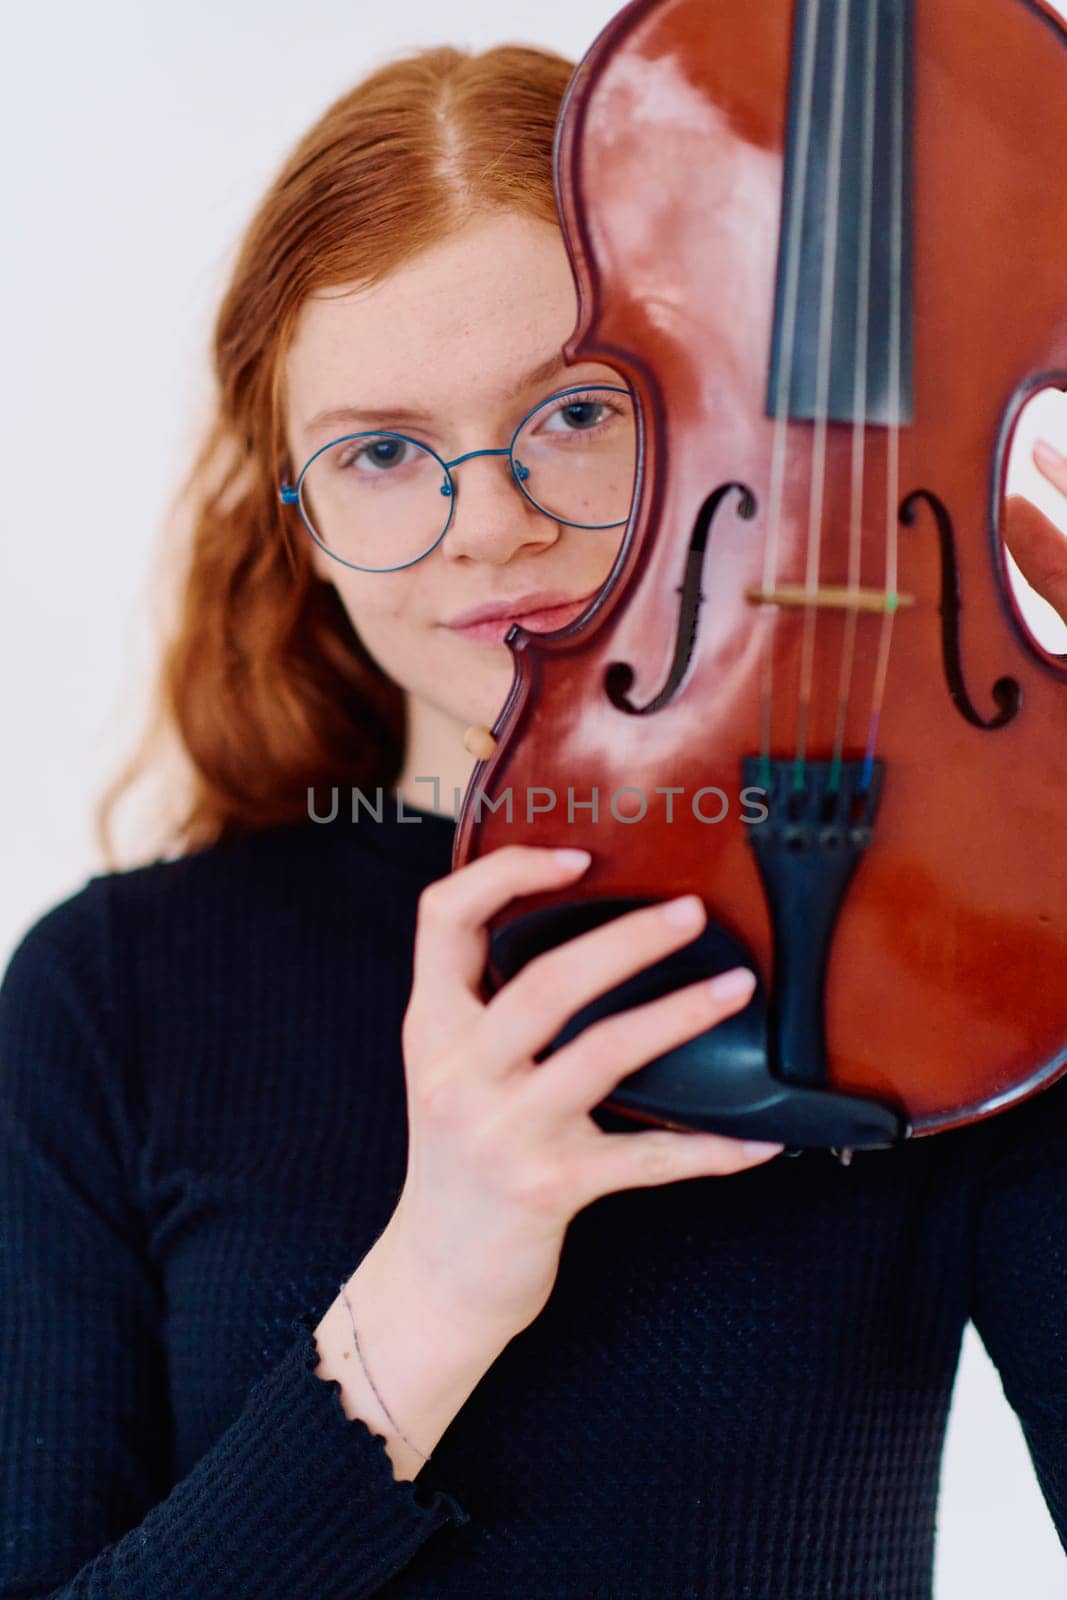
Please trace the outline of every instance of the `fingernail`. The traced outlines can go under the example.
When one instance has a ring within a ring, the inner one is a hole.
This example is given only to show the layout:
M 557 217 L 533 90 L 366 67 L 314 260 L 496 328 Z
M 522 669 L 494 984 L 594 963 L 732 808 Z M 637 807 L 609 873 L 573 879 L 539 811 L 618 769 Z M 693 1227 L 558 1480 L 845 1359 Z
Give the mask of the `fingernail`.
M 703 919 L 703 903 L 698 895 L 689 894 L 667 902 L 662 908 L 663 920 L 669 925 L 675 927 L 695 926 Z
M 567 847 L 555 849 L 555 857 L 559 864 L 572 868 L 588 865 L 591 860 L 591 853 L 586 849 Z
M 743 1148 L 746 1155 L 755 1157 L 779 1152 L 784 1149 L 784 1145 L 780 1143 L 757 1141 L 743 1141 Z
M 709 980 L 708 987 L 715 1000 L 729 1000 L 746 997 L 753 992 L 756 984 L 756 976 L 751 970 L 743 967 L 737 967 L 718 974 Z
M 1034 449 L 1034 454 L 1042 459 L 1049 465 L 1059 467 L 1067 466 L 1067 458 L 1063 455 L 1048 441 L 1041 439 L 1036 442 Z

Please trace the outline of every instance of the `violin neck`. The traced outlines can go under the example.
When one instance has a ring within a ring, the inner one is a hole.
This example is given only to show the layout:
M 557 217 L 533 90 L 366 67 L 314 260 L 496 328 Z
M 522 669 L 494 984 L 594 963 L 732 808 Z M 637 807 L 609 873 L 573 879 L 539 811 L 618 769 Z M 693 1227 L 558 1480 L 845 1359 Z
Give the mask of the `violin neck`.
M 785 421 L 818 419 L 889 426 L 912 421 L 912 153 L 914 0 L 796 0 L 793 37 L 773 334 L 766 412 Z

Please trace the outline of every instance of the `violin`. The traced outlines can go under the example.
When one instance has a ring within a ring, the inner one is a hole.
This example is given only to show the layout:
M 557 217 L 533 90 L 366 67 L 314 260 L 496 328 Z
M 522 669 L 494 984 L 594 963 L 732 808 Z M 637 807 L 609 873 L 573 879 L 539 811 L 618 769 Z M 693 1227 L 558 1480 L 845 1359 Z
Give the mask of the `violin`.
M 1067 385 L 1067 29 L 1045 0 L 716 0 L 632 0 L 602 32 L 575 71 L 556 129 L 556 194 L 580 309 L 564 358 L 608 362 L 632 390 L 639 428 L 631 518 L 609 578 L 580 618 L 552 634 L 508 631 L 516 676 L 466 791 L 456 827 L 454 867 L 508 842 L 584 845 L 593 856 L 579 886 L 525 898 L 493 919 L 484 988 L 488 996 L 537 954 L 638 905 L 692 891 L 704 898 L 709 921 L 692 944 L 582 1009 L 552 1041 L 557 1047 L 593 1020 L 740 963 L 759 976 L 744 1010 L 629 1075 L 599 1109 L 630 1121 L 851 1153 L 984 1120 L 1052 1084 L 1067 1068 L 1067 663 L 1030 630 L 1009 578 L 1003 536 L 1006 466 L 1019 413 L 1038 389 Z

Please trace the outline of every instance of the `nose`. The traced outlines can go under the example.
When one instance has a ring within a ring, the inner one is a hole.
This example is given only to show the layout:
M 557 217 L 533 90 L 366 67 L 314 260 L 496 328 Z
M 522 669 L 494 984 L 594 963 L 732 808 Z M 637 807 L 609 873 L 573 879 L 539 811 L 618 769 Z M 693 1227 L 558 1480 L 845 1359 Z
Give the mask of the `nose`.
M 519 549 L 551 545 L 559 538 L 560 526 L 528 500 L 516 483 L 507 454 L 484 454 L 484 458 L 467 457 L 451 467 L 454 499 L 451 522 L 439 548 L 446 558 L 476 560 L 499 565 L 510 561 Z

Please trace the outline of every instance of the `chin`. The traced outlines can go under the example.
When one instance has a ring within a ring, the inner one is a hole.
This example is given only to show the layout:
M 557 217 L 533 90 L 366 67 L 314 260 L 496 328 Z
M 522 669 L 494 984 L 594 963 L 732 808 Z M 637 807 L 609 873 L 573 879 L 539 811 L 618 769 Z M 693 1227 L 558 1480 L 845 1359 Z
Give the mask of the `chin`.
M 497 697 L 487 696 L 479 703 L 470 703 L 464 708 L 456 712 L 457 721 L 461 724 L 464 730 L 473 725 L 491 728 L 495 722 L 505 702 L 512 675 L 509 673 L 507 682 L 502 693 Z

